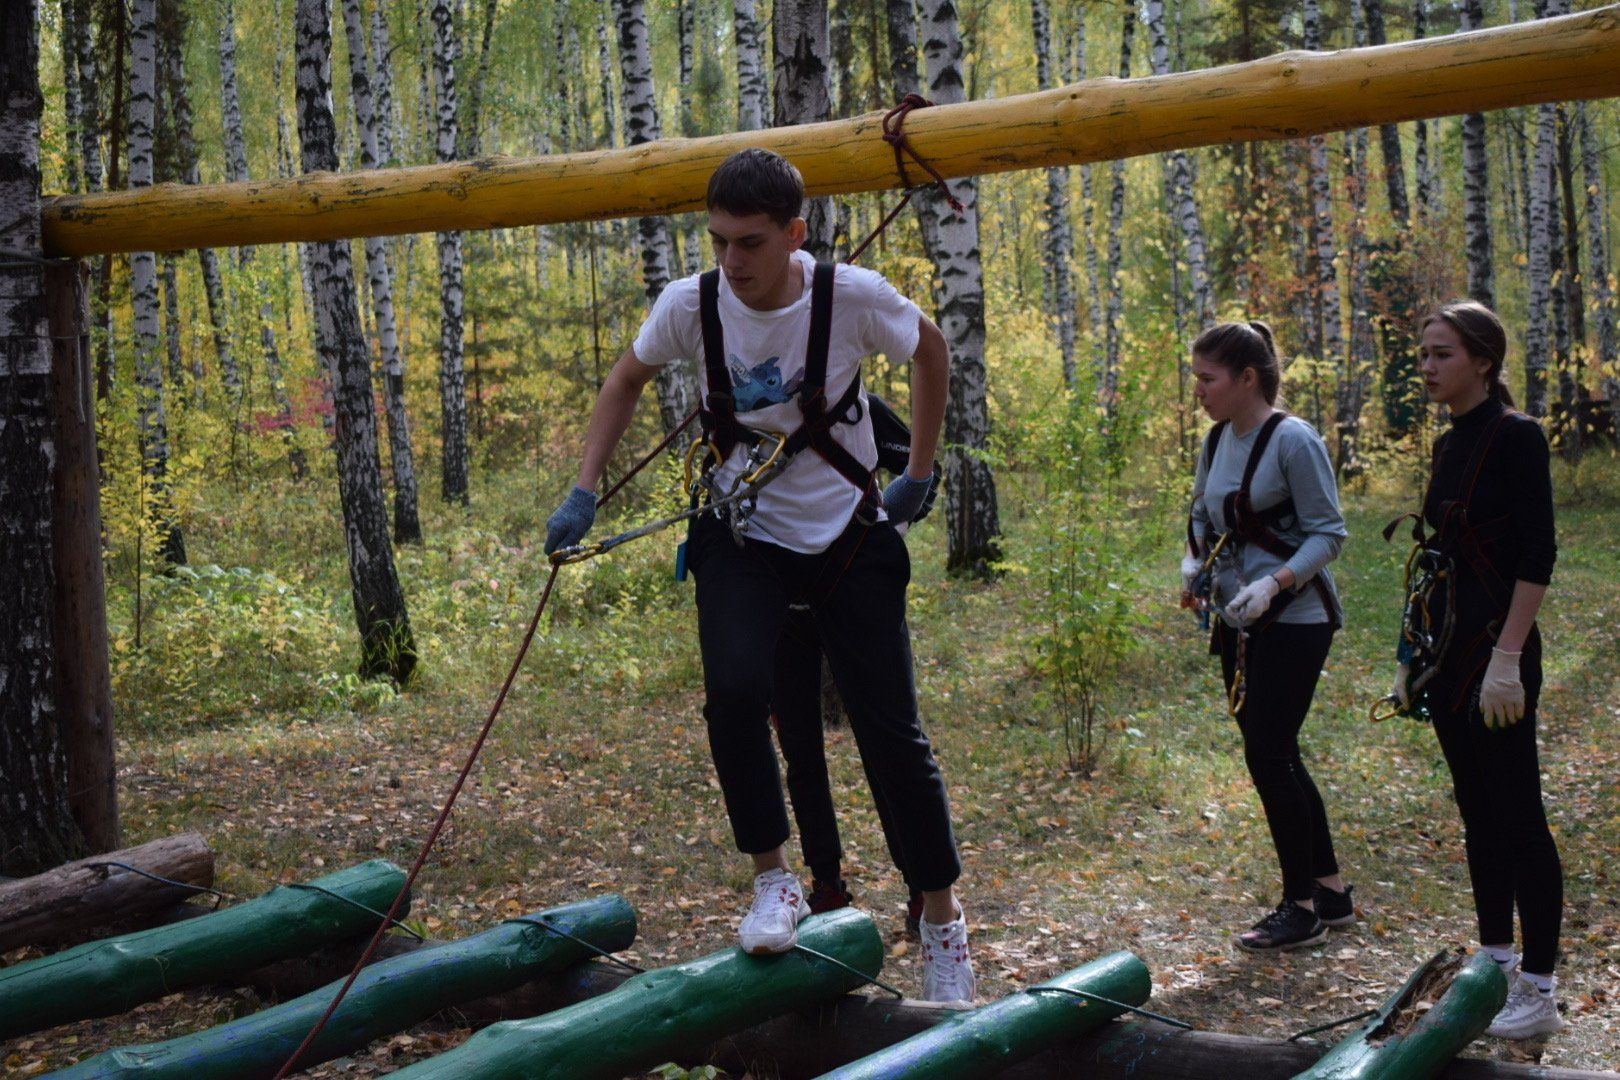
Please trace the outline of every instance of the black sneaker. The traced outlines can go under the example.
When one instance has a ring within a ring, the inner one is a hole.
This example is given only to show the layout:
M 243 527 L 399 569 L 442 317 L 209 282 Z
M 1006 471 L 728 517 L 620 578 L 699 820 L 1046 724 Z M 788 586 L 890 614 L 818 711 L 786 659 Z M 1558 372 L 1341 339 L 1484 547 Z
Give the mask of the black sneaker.
M 1340 893 L 1320 883 L 1314 885 L 1313 901 L 1317 917 L 1326 925 L 1332 927 L 1346 926 L 1355 922 L 1357 915 L 1351 895 L 1354 887 L 1349 885 Z
M 1285 900 L 1252 928 L 1238 937 L 1238 944 L 1243 948 L 1255 951 L 1289 950 L 1318 944 L 1326 940 L 1328 933 L 1326 927 L 1315 913 L 1291 901 Z
M 852 902 L 852 894 L 848 891 L 842 877 L 830 882 L 814 879 L 806 899 L 812 914 L 818 914 L 850 906 Z

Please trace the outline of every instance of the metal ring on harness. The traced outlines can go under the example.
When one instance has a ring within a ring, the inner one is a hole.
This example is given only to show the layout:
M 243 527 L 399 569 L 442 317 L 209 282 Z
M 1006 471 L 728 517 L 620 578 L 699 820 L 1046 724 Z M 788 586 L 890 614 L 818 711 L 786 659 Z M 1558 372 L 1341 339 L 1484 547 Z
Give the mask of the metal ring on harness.
M 1238 628 L 1235 650 L 1233 683 L 1228 695 L 1229 715 L 1236 717 L 1246 703 L 1246 658 L 1248 631 Z
M 1408 710 L 1394 693 L 1390 693 L 1376 700 L 1369 709 L 1369 720 L 1374 723 L 1379 723 L 1405 714 Z

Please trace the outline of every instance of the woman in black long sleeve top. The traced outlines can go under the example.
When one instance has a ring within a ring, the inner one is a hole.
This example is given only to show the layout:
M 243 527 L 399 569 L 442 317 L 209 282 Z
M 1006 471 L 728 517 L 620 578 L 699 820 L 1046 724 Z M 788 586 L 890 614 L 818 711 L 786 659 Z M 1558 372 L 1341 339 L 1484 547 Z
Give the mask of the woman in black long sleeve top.
M 1482 948 L 1510 974 L 1520 966 L 1507 1003 L 1487 1033 L 1515 1039 L 1554 1032 L 1562 1026 L 1555 1003 L 1555 966 L 1562 907 L 1562 869 L 1542 804 L 1535 727 L 1541 680 L 1541 638 L 1534 623 L 1556 562 L 1556 544 L 1547 441 L 1537 421 L 1515 411 L 1501 375 L 1507 334 L 1490 309 L 1472 301 L 1449 304 L 1424 321 L 1420 367 L 1430 399 L 1451 409 L 1452 427 L 1436 441 L 1423 514 L 1431 548 L 1445 552 L 1454 568 L 1430 599 L 1432 611 L 1454 610 L 1452 634 L 1423 693 L 1452 777 L 1461 815 Z M 1407 705 L 1408 671 L 1403 664 L 1395 694 Z M 1515 908 L 1523 940 L 1523 961 L 1513 950 Z

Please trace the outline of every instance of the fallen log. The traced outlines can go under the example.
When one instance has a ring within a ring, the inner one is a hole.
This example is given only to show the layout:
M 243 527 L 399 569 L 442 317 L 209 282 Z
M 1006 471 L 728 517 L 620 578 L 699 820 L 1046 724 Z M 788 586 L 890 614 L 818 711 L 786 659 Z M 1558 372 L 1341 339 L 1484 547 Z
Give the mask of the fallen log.
M 1153 1020 L 1115 1020 L 1004 1071 L 1006 1080 L 1070 1080 L 1083 1063 L 1088 1080 L 1232 1080 L 1234 1062 L 1240 1063 L 1243 1080 L 1289 1080 L 1318 1061 L 1330 1048 L 1324 1043 L 1179 1029 Z M 669 1055 L 688 1067 L 711 1063 L 740 1076 L 753 1064 L 765 1075 L 791 1080 L 816 1077 L 930 1028 L 960 1010 L 932 1003 L 850 994 L 825 1005 L 784 1015 L 715 1041 L 695 1040 Z M 624 970 L 597 961 L 534 982 L 515 991 L 470 1002 L 440 1016 L 442 1022 L 477 1028 L 499 1020 L 539 1015 L 614 991 L 630 977 Z M 364 945 L 363 941 L 251 972 L 240 982 L 282 995 L 303 993 L 349 971 Z M 1457 1057 L 1438 1073 L 1441 1080 L 1620 1080 L 1620 1073 Z M 391 936 L 384 944 L 400 953 L 422 947 L 418 942 Z
M 197 895 L 197 891 L 184 885 L 208 887 L 214 882 L 214 855 L 202 835 L 190 831 L 130 848 L 82 859 L 31 877 L 0 883 L 0 954 L 24 945 L 48 945 L 68 940 L 90 929 L 141 917 Z M 155 881 L 148 874 L 184 884 L 177 886 Z M 118 866 L 116 862 L 137 869 L 132 871 Z
M 636 918 L 632 907 L 620 896 L 607 895 L 508 921 L 480 935 L 403 954 L 365 968 L 313 1043 L 298 1057 L 301 1069 L 350 1053 L 380 1037 L 403 1030 L 467 998 L 510 989 L 537 976 L 575 965 L 595 955 L 589 946 L 610 952 L 629 947 L 635 938 Z M 52 1075 L 59 1080 L 190 1080 L 201 1075 L 213 1080 L 259 1080 L 274 1076 L 322 1017 L 343 984 L 339 979 L 312 993 L 231 1022 L 163 1042 L 114 1049 Z
M 1470 958 L 1444 950 L 1421 967 L 1358 1031 L 1338 1044 L 1311 1068 L 1301 1074 L 1300 1080 L 1427 1080 L 1484 1031 L 1507 1000 L 1509 984 L 1498 963 L 1482 952 Z
M 833 999 L 865 983 L 862 973 L 877 974 L 885 954 L 881 939 L 869 916 L 850 907 L 809 918 L 799 926 L 799 948 L 775 956 L 752 956 L 733 946 L 695 961 L 638 974 L 611 993 L 542 1016 L 494 1024 L 455 1049 L 393 1073 L 400 1080 L 523 1080 L 533 1077 L 612 1080 L 668 1060 L 674 1050 L 695 1040 L 712 1041 L 794 1008 Z
M 921 109 L 907 118 L 904 130 L 917 152 L 948 178 L 1080 163 L 1230 142 L 1285 139 L 1414 119 L 1620 94 L 1620 5 L 1449 36 L 1332 52 L 1287 52 L 1242 64 L 1140 79 L 1096 79 L 1035 93 Z M 750 146 L 765 146 L 790 158 L 803 173 L 810 196 L 892 189 L 903 185 L 893 149 L 882 137 L 883 113 L 873 112 L 851 119 L 690 139 L 662 139 L 627 148 L 522 159 L 493 158 L 436 165 L 201 186 L 175 184 L 48 198 L 42 204 L 43 248 L 48 256 L 67 256 L 504 227 L 671 213 L 702 208 L 709 174 L 729 154 Z
M 374 911 L 388 907 L 405 883 L 405 872 L 387 861 L 373 860 L 306 883 L 280 886 L 253 900 L 171 925 L 89 943 L 0 970 L 0 1040 L 85 1018 L 113 1015 L 185 987 L 214 982 L 230 974 L 356 936 L 376 926 L 380 918 Z

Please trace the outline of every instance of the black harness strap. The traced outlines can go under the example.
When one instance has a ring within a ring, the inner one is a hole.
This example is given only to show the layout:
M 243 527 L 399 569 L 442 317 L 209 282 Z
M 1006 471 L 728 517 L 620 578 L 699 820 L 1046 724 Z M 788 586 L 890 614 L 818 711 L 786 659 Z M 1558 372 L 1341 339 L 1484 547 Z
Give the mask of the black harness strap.
M 858 423 L 862 418 L 859 371 L 845 392 L 830 409 L 825 394 L 836 264 L 817 263 L 812 278 L 811 321 L 799 397 L 804 422 L 788 436 L 783 452 L 793 455 L 806 448 L 812 449 L 853 485 L 865 493 L 867 509 L 878 501 L 874 474 L 831 436 L 834 423 Z M 718 309 L 719 269 L 700 275 L 700 313 L 708 390 L 702 415 L 705 427 L 723 460 L 739 442 L 752 446 L 760 437 L 737 421 L 730 373 L 726 365 L 723 332 Z

